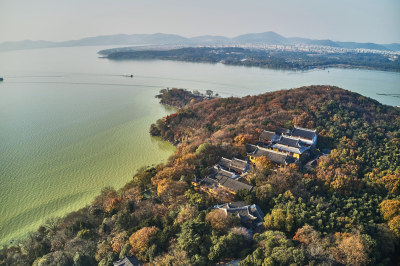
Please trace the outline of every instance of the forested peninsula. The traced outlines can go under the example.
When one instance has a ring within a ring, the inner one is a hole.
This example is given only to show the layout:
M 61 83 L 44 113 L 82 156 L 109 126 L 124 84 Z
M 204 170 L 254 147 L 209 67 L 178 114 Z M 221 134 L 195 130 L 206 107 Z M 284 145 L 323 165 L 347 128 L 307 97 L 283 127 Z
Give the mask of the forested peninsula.
M 311 51 L 288 51 L 274 50 L 248 49 L 236 47 L 215 48 L 205 47 L 189 47 L 184 48 L 165 50 L 134 50 L 126 48 L 118 48 L 100 51 L 99 53 L 112 60 L 135 60 L 152 59 L 171 60 L 193 62 L 220 63 L 228 65 L 234 65 L 281 69 L 304 70 L 319 68 L 329 68 L 333 67 L 344 68 L 356 68 L 371 69 L 389 71 L 400 71 L 400 57 L 374 53 L 344 52 L 334 52 L 330 53 Z
M 364 96 L 331 86 L 309 86 L 296 89 L 276 91 L 256 96 L 221 98 L 178 89 L 164 89 L 158 96 L 162 103 L 179 107 L 176 113 L 163 117 L 150 127 L 150 133 L 177 145 L 177 151 L 166 163 L 142 169 L 122 189 L 105 188 L 91 204 L 62 218 L 49 221 L 26 239 L 2 248 L 0 254 L 0 265 L 108 265 L 127 256 L 135 256 L 141 263 L 151 265 L 208 265 L 239 260 L 239 265 L 399 265 L 400 256 L 400 109 L 382 104 Z M 295 126 L 314 129 L 318 134 L 317 146 L 314 152 L 315 164 L 291 164 L 277 166 L 264 158 L 256 161 L 242 179 L 245 189 L 231 193 L 222 188 L 209 192 L 197 189 L 198 181 L 210 175 L 211 168 L 224 157 L 247 161 L 246 145 L 256 143 L 263 130 L 273 131 L 282 128 L 290 129 Z M 248 206 L 252 211 L 264 214 L 256 229 L 242 217 L 253 217 L 224 211 L 223 207 L 245 210 L 240 206 Z

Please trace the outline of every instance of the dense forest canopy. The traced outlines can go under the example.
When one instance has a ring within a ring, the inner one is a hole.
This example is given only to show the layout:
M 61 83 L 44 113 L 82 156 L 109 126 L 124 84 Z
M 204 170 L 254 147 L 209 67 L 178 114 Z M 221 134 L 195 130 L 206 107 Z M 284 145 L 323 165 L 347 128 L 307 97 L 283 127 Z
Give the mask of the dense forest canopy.
M 363 96 L 332 86 L 311 86 L 279 91 L 240 98 L 224 98 L 212 97 L 212 91 L 207 96 L 176 89 L 163 90 L 159 96 L 163 103 L 179 107 L 177 112 L 161 119 L 151 126 L 150 133 L 176 144 L 177 151 L 165 164 L 142 169 L 119 191 L 107 188 L 88 206 L 63 218 L 49 221 L 27 239 L 3 248 L 0 254 L 0 263 L 6 265 L 107 265 L 127 255 L 133 255 L 148 265 L 206 265 L 240 259 L 240 265 L 396 265 L 400 262 L 400 111 L 397 107 L 386 106 Z M 276 168 L 270 163 L 260 160 L 246 177 L 246 182 L 254 186 L 253 192 L 241 191 L 233 195 L 221 191 L 215 196 L 194 189 L 191 182 L 194 177 L 202 178 L 208 175 L 210 169 L 221 157 L 246 159 L 245 144 L 256 142 L 262 130 L 273 130 L 279 127 L 291 128 L 293 125 L 316 129 L 318 133 L 317 165 L 307 169 L 297 165 Z M 248 204 L 257 204 L 265 214 L 262 232 L 252 232 L 237 217 L 209 208 L 215 205 L 234 201 L 244 201 Z
M 153 59 L 172 60 L 194 62 L 221 63 L 229 65 L 235 65 L 252 66 L 268 68 L 289 69 L 301 70 L 319 68 L 340 67 L 362 68 L 393 71 L 400 71 L 400 57 L 374 53 L 344 52 L 343 53 L 337 52 L 328 53 L 324 52 L 298 51 L 265 50 L 257 49 L 249 49 L 234 47 L 219 48 L 201 47 L 190 47 L 188 48 L 183 48 L 167 50 L 143 50 L 119 51 L 117 48 L 116 51 L 109 51 L 106 57 L 113 60 L 146 59 Z

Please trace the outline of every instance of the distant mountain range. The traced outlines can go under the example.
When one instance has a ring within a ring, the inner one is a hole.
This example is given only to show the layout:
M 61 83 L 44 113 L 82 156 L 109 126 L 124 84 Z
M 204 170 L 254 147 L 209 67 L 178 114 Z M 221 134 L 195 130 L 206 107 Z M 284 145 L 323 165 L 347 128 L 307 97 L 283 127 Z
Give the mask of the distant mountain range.
M 124 34 L 90 37 L 77 40 L 73 40 L 61 42 L 42 41 L 33 41 L 29 40 L 14 42 L 8 42 L 0 43 L 0 51 L 43 48 L 58 47 L 86 46 L 115 45 L 205 45 L 223 45 L 258 44 L 289 45 L 300 44 L 317 45 L 340 48 L 357 49 L 371 49 L 385 51 L 400 51 L 400 43 L 385 44 L 346 42 L 340 42 L 329 40 L 315 40 L 304 38 L 287 38 L 276 33 L 269 31 L 270 32 L 245 34 L 232 38 L 221 36 L 214 36 L 208 35 L 189 38 L 183 37 L 178 35 L 158 33 L 154 34 L 136 34 L 128 35 Z

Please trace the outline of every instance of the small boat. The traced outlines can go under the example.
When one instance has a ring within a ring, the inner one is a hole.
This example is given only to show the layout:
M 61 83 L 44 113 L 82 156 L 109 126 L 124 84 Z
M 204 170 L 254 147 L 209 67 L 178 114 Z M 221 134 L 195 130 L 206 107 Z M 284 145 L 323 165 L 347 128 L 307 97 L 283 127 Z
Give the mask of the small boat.
M 0 82 L 4 80 L 3 77 L 0 77 Z

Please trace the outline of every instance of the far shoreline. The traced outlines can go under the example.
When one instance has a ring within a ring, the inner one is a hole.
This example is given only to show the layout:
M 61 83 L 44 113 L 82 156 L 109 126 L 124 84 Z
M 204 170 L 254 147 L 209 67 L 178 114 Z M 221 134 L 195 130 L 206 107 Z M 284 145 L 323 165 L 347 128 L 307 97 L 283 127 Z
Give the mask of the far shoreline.
M 324 70 L 330 68 L 371 70 L 400 73 L 400 66 L 398 56 L 391 57 L 385 55 L 370 53 L 357 53 L 353 52 L 328 54 L 330 53 L 300 52 L 291 52 L 275 50 L 270 50 L 252 49 L 233 47 L 192 47 L 165 49 L 143 49 L 137 50 L 134 48 L 125 47 L 123 48 L 115 48 L 97 51 L 101 59 L 107 59 L 115 61 L 138 60 L 165 60 L 183 62 L 220 64 L 236 66 L 256 67 L 263 69 L 285 70 L 292 71 L 304 71 L 320 69 Z

